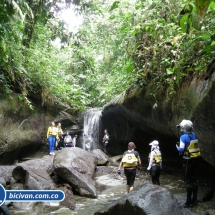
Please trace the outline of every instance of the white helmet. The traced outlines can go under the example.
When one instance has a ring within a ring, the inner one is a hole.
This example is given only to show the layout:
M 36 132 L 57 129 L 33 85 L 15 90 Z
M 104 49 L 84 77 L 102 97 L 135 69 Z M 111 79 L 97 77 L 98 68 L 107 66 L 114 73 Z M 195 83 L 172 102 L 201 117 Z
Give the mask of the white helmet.
M 193 128 L 193 123 L 189 120 L 181 120 L 183 121 L 179 124 L 181 131 L 183 131 L 189 133 L 191 133 Z
M 155 149 L 159 149 L 159 142 L 156 140 L 152 141 L 149 145 L 151 146 L 151 151 L 153 151 Z

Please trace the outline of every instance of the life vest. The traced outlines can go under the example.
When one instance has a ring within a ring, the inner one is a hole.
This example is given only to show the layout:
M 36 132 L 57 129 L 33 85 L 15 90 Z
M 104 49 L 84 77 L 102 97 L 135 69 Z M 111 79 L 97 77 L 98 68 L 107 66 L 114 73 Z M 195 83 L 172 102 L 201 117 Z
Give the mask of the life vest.
M 130 153 L 129 154 L 125 154 L 123 158 L 122 157 L 123 167 L 133 167 L 137 166 L 137 162 L 138 160 L 136 156 L 134 155 L 136 154 Z
M 57 128 L 57 133 L 60 137 L 63 133 L 63 132 L 61 128 Z
M 71 136 L 66 136 L 64 140 L 65 143 L 69 143 L 73 142 Z
M 103 141 L 106 142 L 109 140 L 109 134 L 106 133 L 103 138 Z
M 155 164 L 160 164 L 161 161 L 162 163 L 162 158 L 161 153 L 157 154 L 154 155 L 152 163 Z M 150 157 L 151 153 L 149 153 L 148 160 L 149 161 L 150 161 Z M 155 153 L 156 153 L 156 152 L 155 151 Z
M 49 136 L 56 136 L 57 134 L 57 128 L 55 127 L 49 127 Z
M 198 140 L 196 139 L 197 140 L 192 140 L 191 139 L 190 144 L 185 150 L 185 156 L 189 157 L 190 158 L 196 158 L 200 156 L 201 156 L 200 150 L 198 146 Z

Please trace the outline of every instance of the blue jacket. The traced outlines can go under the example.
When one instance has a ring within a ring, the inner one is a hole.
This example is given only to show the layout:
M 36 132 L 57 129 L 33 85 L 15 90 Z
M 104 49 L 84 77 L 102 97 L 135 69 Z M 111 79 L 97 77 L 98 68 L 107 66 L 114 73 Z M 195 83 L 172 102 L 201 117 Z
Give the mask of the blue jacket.
M 196 135 L 193 131 L 192 133 L 185 133 L 181 135 L 180 140 L 180 146 L 177 148 L 180 153 L 183 153 L 188 146 L 190 145 L 190 141 L 192 140 L 196 140 L 197 138 L 196 139 Z

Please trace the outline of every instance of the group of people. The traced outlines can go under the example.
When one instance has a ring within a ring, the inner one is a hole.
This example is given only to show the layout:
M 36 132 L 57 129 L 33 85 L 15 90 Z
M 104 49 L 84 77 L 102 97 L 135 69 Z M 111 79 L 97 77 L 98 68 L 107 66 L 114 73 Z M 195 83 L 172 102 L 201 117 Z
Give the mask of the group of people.
M 66 132 L 66 136 L 64 138 L 63 134 L 64 134 L 62 129 L 61 127 L 61 123 L 58 123 L 56 127 L 54 122 L 51 122 L 51 126 L 49 127 L 48 128 L 47 133 L 47 137 L 49 148 L 49 155 L 55 155 L 54 150 L 56 146 L 56 150 L 59 150 L 63 148 L 64 147 L 75 147 L 76 145 L 76 140 L 78 136 L 76 134 L 72 139 L 72 137 L 69 133 L 69 131 Z
M 198 141 L 196 135 L 193 131 L 193 123 L 189 120 L 184 120 L 176 127 L 181 130 L 180 142 L 178 146 L 176 143 L 176 147 L 179 153 L 183 155 L 184 180 L 186 187 L 187 197 L 186 202 L 182 205 L 185 207 L 192 207 L 198 204 L 197 198 L 198 186 L 196 176 L 200 156 L 200 150 L 198 146 Z M 119 165 L 118 169 L 118 173 L 121 174 L 121 167 L 125 168 L 124 169 L 124 173 L 126 177 L 127 181 L 126 189 L 128 194 L 133 188 L 136 175 L 136 171 L 137 167 L 141 165 L 141 162 L 139 154 L 135 149 L 136 147 L 133 142 L 128 142 L 128 150 L 124 152 L 123 157 Z M 151 150 L 149 154 L 149 164 L 147 168 L 147 173 L 149 173 L 151 177 L 153 184 L 160 185 L 159 177 L 161 173 L 162 167 L 162 155 L 159 147 L 159 143 L 156 139 L 149 144 L 151 146 Z

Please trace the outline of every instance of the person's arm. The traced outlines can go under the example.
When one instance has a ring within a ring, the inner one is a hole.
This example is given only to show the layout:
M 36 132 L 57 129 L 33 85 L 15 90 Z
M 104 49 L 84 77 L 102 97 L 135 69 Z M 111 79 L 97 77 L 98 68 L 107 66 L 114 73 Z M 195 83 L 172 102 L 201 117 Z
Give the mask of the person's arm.
M 180 139 L 180 144 L 178 147 L 176 144 L 177 148 L 177 149 L 179 153 L 183 153 L 185 148 L 185 141 L 186 141 L 183 135 Z
M 120 171 L 123 164 L 123 162 L 121 161 L 118 168 L 118 171 Z
M 49 136 L 50 130 L 50 126 L 47 131 L 47 139 Z
M 154 152 L 152 151 L 150 155 L 150 159 L 149 164 L 147 170 L 150 170 L 151 168 L 154 156 Z
M 139 156 L 138 157 L 138 165 L 141 166 L 141 160 Z
M 118 170 L 120 170 L 123 164 L 122 159 L 119 165 Z M 124 158 L 124 153 L 123 156 Z

